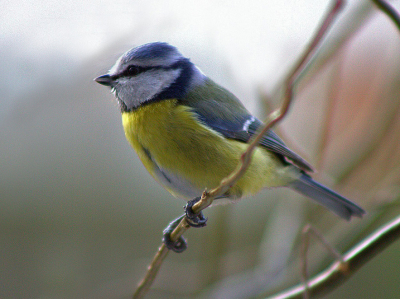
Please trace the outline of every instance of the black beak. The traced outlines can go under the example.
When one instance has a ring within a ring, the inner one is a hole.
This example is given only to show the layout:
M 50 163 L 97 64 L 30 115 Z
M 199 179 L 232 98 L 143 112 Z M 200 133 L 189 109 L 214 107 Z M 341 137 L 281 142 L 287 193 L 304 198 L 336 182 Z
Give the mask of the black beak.
M 104 75 L 102 75 L 94 79 L 97 83 L 107 86 L 112 86 L 113 80 L 110 75 L 106 74 Z

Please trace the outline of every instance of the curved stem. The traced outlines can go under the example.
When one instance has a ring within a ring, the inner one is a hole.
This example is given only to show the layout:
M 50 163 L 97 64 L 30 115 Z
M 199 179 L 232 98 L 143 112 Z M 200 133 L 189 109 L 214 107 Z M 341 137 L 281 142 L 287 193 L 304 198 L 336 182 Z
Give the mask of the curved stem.
M 219 186 L 209 191 L 205 190 L 197 203 L 193 205 L 192 209 L 194 213 L 198 213 L 209 206 L 215 198 L 225 193 L 240 179 L 247 169 L 251 161 L 252 154 L 266 132 L 278 122 L 284 118 L 288 111 L 293 98 L 295 83 L 305 68 L 311 57 L 314 52 L 329 28 L 332 24 L 334 19 L 344 4 L 344 0 L 335 0 L 327 15 L 320 26 L 303 53 L 297 61 L 285 82 L 285 92 L 282 104 L 279 108 L 270 113 L 265 122 L 265 124 L 253 137 L 249 142 L 247 150 L 241 155 L 239 163 L 234 172 L 226 178 L 222 180 Z M 147 292 L 151 286 L 169 250 L 162 244 L 152 261 L 145 276 L 139 284 L 133 298 L 136 299 L 142 298 Z M 171 234 L 171 240 L 176 241 L 178 237 L 182 235 L 189 227 L 184 217 L 181 222 Z
M 399 216 L 379 229 L 343 255 L 342 260 L 339 260 L 334 263 L 328 268 L 312 278 L 307 283 L 307 289 L 304 284 L 295 286 L 281 293 L 266 298 L 269 299 L 302 299 L 304 292 L 308 292 L 311 297 L 324 294 L 334 289 L 340 284 L 344 282 L 348 279 L 359 269 L 363 266 L 371 259 L 384 250 L 395 241 L 400 239 L 400 216 Z

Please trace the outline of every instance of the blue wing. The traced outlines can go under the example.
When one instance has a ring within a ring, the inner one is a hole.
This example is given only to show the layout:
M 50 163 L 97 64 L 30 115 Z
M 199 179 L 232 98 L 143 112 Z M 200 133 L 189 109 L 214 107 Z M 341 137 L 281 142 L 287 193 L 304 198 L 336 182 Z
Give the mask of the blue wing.
M 186 99 L 181 99 L 181 103 L 190 107 L 198 116 L 203 123 L 212 129 L 218 132 L 227 138 L 235 139 L 240 141 L 247 142 L 255 134 L 257 130 L 263 123 L 249 113 L 248 111 L 236 97 L 228 91 L 217 85 L 210 80 L 206 84 L 207 92 L 200 90 L 189 93 Z M 264 136 L 260 144 L 269 150 L 284 158 L 304 171 L 308 172 L 312 172 L 313 170 L 309 163 L 302 158 L 287 147 L 284 143 L 273 131 L 269 130 Z

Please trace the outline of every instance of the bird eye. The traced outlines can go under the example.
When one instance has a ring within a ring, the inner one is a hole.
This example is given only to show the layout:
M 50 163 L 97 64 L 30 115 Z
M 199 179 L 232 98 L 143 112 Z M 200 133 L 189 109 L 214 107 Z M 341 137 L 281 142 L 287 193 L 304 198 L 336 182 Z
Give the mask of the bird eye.
M 143 71 L 143 69 L 141 67 L 132 65 L 128 67 L 127 71 L 130 76 L 134 76 L 139 74 L 139 73 Z

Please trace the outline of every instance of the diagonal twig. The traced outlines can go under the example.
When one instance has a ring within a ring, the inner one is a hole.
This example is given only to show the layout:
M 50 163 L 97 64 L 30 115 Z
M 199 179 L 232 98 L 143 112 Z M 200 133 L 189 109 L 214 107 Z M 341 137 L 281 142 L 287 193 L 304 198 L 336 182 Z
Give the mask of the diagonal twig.
M 262 129 L 258 131 L 249 143 L 247 150 L 242 155 L 237 169 L 228 177 L 223 180 L 220 185 L 209 192 L 204 192 L 201 200 L 192 207 L 192 208 L 195 213 L 199 212 L 211 204 L 214 198 L 223 194 L 238 181 L 247 169 L 251 161 L 251 157 L 254 150 L 268 130 L 283 118 L 286 114 L 290 106 L 293 96 L 293 91 L 296 81 L 301 73 L 304 69 L 313 53 L 314 53 L 318 45 L 345 2 L 341 0 L 335 0 L 334 4 L 316 33 L 307 47 L 292 69 L 284 83 L 285 91 L 284 98 L 281 107 L 280 107 L 269 114 Z
M 299 285 L 267 298 L 270 299 L 289 299 L 302 298 L 305 293 L 314 296 L 329 292 L 335 288 L 338 284 L 342 283 L 352 276 L 355 272 L 375 256 L 384 250 L 395 241 L 400 240 L 400 216 L 398 216 L 354 247 L 339 260 L 324 271 L 315 276 L 305 284 Z M 391 19 L 400 32 L 400 14 L 384 0 L 372 0 L 377 6 L 381 10 Z
M 292 69 L 284 83 L 285 92 L 282 104 L 279 108 L 270 113 L 265 121 L 265 125 L 257 132 L 249 142 L 247 150 L 242 154 L 238 165 L 231 175 L 221 181 L 220 185 L 209 191 L 205 190 L 202 195 L 200 200 L 192 206 L 193 213 L 198 213 L 209 206 L 215 198 L 227 192 L 243 175 L 249 166 L 253 152 L 267 131 L 284 117 L 288 111 L 293 98 L 295 83 L 306 66 L 330 26 L 344 4 L 344 0 L 335 0 L 328 13 L 307 47 Z M 143 298 L 151 286 L 161 266 L 169 251 L 163 243 L 159 249 L 148 268 L 146 275 L 139 284 L 133 296 L 134 299 Z M 180 223 L 171 234 L 171 240 L 176 241 L 190 226 L 187 224 L 185 216 Z
M 376 6 L 390 18 L 393 22 L 397 28 L 399 31 L 400 29 L 400 17 L 396 10 L 386 1 L 382 0 L 372 0 Z
M 340 283 L 342 283 L 348 279 L 360 268 L 364 265 L 372 258 L 384 250 L 395 241 L 400 239 L 400 215 L 379 229 L 350 250 L 342 256 L 342 260 L 337 261 L 328 268 L 311 279 L 307 281 L 307 288 L 310 296 L 315 296 L 327 293 L 329 291 L 334 289 Z M 303 283 L 280 293 L 267 298 L 270 299 L 301 299 L 306 290 L 306 286 Z

